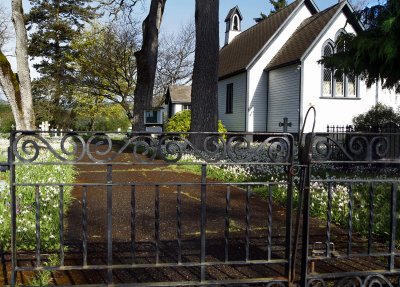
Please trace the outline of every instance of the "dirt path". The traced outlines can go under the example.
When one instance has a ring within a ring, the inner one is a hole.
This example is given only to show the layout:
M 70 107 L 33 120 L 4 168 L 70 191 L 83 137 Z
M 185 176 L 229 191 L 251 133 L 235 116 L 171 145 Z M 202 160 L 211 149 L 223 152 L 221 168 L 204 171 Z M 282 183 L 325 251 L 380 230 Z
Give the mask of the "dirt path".
M 201 177 L 173 166 L 159 165 L 136 165 L 122 166 L 114 165 L 112 172 L 112 183 L 135 183 L 135 259 L 137 263 L 155 263 L 155 250 L 156 198 L 159 191 L 160 262 L 176 262 L 178 254 L 177 237 L 177 210 L 178 188 L 181 196 L 180 210 L 181 214 L 182 260 L 200 262 L 200 257 Z M 106 262 L 107 236 L 107 194 L 106 187 L 87 187 L 88 246 L 88 264 L 97 264 Z M 219 260 L 224 262 L 224 239 L 227 187 L 217 182 L 208 180 L 207 193 L 207 237 L 207 260 L 212 261 Z M 131 218 L 132 184 L 123 186 L 113 186 L 112 191 L 113 250 L 118 250 L 120 263 L 125 263 L 131 259 Z M 229 260 L 245 260 L 246 209 L 246 189 L 233 186 L 230 190 L 230 225 Z M 265 239 L 267 235 L 268 203 L 252 192 L 249 203 L 249 234 L 251 238 L 249 251 L 251 259 L 264 259 L 268 256 Z M 66 237 L 70 246 L 75 246 L 77 254 L 83 252 L 80 243 L 83 239 L 82 217 L 83 187 L 74 188 L 73 195 L 76 199 L 72 205 L 68 220 Z M 116 282 L 128 282 L 160 280 L 183 280 L 181 272 L 169 270 L 151 274 L 145 271 L 133 272 L 123 272 L 122 278 L 117 274 L 114 278 Z M 78 183 L 105 183 L 107 179 L 106 166 L 79 166 Z M 285 218 L 284 209 L 273 209 L 272 223 L 276 242 L 282 247 L 285 234 Z M 104 273 L 95 272 L 78 279 L 73 283 L 103 283 Z M 242 271 L 228 269 L 222 272 L 214 270 L 208 273 L 211 279 L 220 279 L 227 276 L 238 277 Z M 185 272 L 184 279 L 198 280 L 198 272 Z M 277 251 L 276 257 L 282 258 L 283 251 Z M 276 272 L 283 272 L 282 268 Z M 154 184 L 160 184 L 157 188 Z
M 87 265 L 107 264 L 107 187 L 103 185 L 112 179 L 112 234 L 113 264 L 154 264 L 158 255 L 159 263 L 176 263 L 180 256 L 182 262 L 200 262 L 201 177 L 174 166 L 137 164 L 130 165 L 112 165 L 112 178 L 107 179 L 107 165 L 77 165 L 79 175 L 76 182 L 82 185 L 73 189 L 74 200 L 66 219 L 65 230 L 65 242 L 68 247 L 65 258 L 65 266 L 83 265 L 83 197 L 86 192 L 87 220 Z M 286 213 L 283 207 L 273 204 L 270 207 L 267 201 L 251 191 L 247 205 L 246 186 L 233 186 L 229 188 L 230 194 L 228 260 L 245 260 L 247 250 L 249 260 L 266 260 L 270 251 L 270 259 L 283 259 L 285 251 Z M 228 187 L 218 182 L 207 179 L 206 236 L 206 262 L 222 262 L 226 259 L 225 224 Z M 184 281 L 199 280 L 199 268 L 152 268 L 114 270 L 114 283 L 127 283 L 169 281 Z M 211 280 L 282 276 L 284 271 L 284 264 L 269 264 L 271 265 L 232 266 L 224 265 L 207 268 L 207 279 Z M 107 275 L 105 270 L 56 272 L 52 274 L 53 285 L 105 284 Z M 345 271 L 350 267 L 365 270 L 381 267 L 378 262 L 370 262 L 366 259 L 351 263 L 338 260 L 330 265 L 317 265 L 316 268 L 322 272 L 334 269 Z M 312 219 L 310 231 L 312 238 L 310 242 L 324 241 L 326 222 Z M 336 250 L 346 249 L 346 232 L 332 225 L 332 241 L 336 242 Z M 3 276 L 0 285 L 9 282 L 9 255 L 4 255 L 2 265 Z M 178 194 L 180 194 L 180 221 L 181 245 L 180 249 L 177 240 L 178 212 Z M 19 282 L 26 285 L 30 273 L 19 274 Z M 32 265 L 36 263 L 28 256 L 26 261 L 19 261 L 20 265 Z M 365 240 L 354 238 L 353 243 L 365 247 Z M 124 152 L 119 160 L 124 163 L 131 155 Z M 156 226 L 159 226 L 159 241 L 156 240 Z M 248 249 L 245 238 L 247 231 L 249 236 Z M 132 203 L 134 203 L 134 217 L 132 217 Z M 246 218 L 246 208 L 250 214 Z M 267 228 L 270 219 L 271 229 Z M 159 201 L 159 210 L 155 209 Z M 131 232 L 133 223 L 135 232 Z M 160 248 L 158 254 L 156 244 Z M 268 245 L 270 235 L 270 250 Z

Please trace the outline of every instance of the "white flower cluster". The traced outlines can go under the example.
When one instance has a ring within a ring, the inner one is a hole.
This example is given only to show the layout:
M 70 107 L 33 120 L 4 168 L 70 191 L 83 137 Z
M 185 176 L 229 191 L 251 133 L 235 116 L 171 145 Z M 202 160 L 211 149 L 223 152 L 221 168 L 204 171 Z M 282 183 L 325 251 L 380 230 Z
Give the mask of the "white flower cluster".
M 28 165 L 16 165 L 16 213 L 17 224 L 16 226 L 18 246 L 22 249 L 30 249 L 34 247 L 34 241 L 36 230 L 36 188 L 33 184 L 39 184 L 40 213 L 41 217 L 41 239 L 44 248 L 57 248 L 58 244 L 58 239 L 52 234 L 57 234 L 59 227 L 59 213 L 60 191 L 58 184 L 74 182 L 75 174 L 74 166 L 68 165 L 46 165 L 42 164 L 34 165 L 26 164 Z M 9 183 L 0 186 L 0 244 L 5 248 L 9 248 L 10 238 L 10 224 L 11 218 L 10 206 Z M 37 161 L 57 162 L 58 161 L 51 152 L 42 148 Z M 70 201 L 70 187 L 64 187 L 64 206 L 66 207 Z

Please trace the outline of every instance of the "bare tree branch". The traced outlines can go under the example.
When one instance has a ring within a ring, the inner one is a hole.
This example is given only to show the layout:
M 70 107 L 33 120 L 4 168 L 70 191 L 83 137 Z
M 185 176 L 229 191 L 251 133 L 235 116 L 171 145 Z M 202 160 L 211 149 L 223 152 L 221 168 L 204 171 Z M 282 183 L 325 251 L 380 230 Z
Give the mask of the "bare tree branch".
M 164 35 L 160 42 L 160 48 L 158 60 L 155 94 L 165 94 L 166 91 L 169 85 L 174 84 L 186 84 L 190 82 L 192 77 L 195 45 L 195 29 L 193 21 L 182 27 L 178 35 L 170 34 Z
M 11 24 L 12 24 L 10 20 L 11 16 L 7 10 L 6 11 L 2 4 L 0 4 L 0 49 L 2 49 L 8 42 L 12 36 L 12 34 L 10 28 Z

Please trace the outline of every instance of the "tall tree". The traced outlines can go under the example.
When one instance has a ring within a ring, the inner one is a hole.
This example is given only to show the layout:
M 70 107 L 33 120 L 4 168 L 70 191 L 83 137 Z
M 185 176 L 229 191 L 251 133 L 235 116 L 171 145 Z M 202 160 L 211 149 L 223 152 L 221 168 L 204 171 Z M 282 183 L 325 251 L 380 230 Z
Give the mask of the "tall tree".
M 139 45 L 139 31 L 134 26 L 126 25 L 123 23 L 113 23 L 106 26 L 100 26 L 96 25 L 90 30 L 86 31 L 78 38 L 73 42 L 72 47 L 77 52 L 71 55 L 71 59 L 74 64 L 75 74 L 74 91 L 78 92 L 80 98 L 84 97 L 103 98 L 119 105 L 123 108 L 131 123 L 133 124 L 133 115 L 132 111 L 133 95 L 136 85 L 136 75 L 137 71 L 135 53 Z
M 39 58 L 40 62 L 33 65 L 42 76 L 38 81 L 54 81 L 54 88 L 51 94 L 46 96 L 51 97 L 53 104 L 53 109 L 52 114 L 54 118 L 50 120 L 57 125 L 57 116 L 62 108 L 70 101 L 71 90 L 69 88 L 69 84 L 72 80 L 71 76 L 72 72 L 71 66 L 65 56 L 72 53 L 71 48 L 71 42 L 80 32 L 84 25 L 92 20 L 96 17 L 95 8 L 91 7 L 92 0 L 31 0 L 32 7 L 27 17 L 28 30 L 32 28 L 29 50 L 30 56 Z
M 352 34 L 342 34 L 338 39 L 336 44 L 338 52 L 330 57 L 323 58 L 320 62 L 326 66 L 336 70 L 336 76 L 344 73 L 352 75 L 361 75 L 366 79 L 366 83 L 369 87 L 378 80 L 382 81 L 383 87 L 388 88 L 395 88 L 397 92 L 400 92 L 400 4 L 398 0 L 389 0 L 384 4 L 365 8 L 360 14 L 360 19 L 366 28 L 366 30 L 361 32 L 356 35 Z
M 219 0 L 196 0 L 195 9 L 196 45 L 195 46 L 195 57 L 193 73 L 192 92 L 192 104 L 191 131 L 196 132 L 209 131 L 214 132 L 218 132 L 218 70 L 219 48 L 219 23 L 218 19 L 219 9 Z M 201 146 L 201 137 L 194 137 L 192 140 L 196 146 Z
M 153 89 L 154 89 L 155 77 L 157 66 L 157 61 L 159 40 L 159 33 L 165 6 L 167 0 L 151 0 L 149 13 L 142 24 L 142 32 L 143 36 L 141 49 L 135 53 L 137 68 L 137 83 L 134 95 L 134 108 L 133 112 L 134 116 L 134 121 L 133 130 L 137 131 L 141 131 L 145 130 L 144 119 L 144 111 L 152 107 Z
M 22 0 L 12 0 L 12 20 L 15 32 L 16 43 L 16 47 L 15 49 L 18 75 L 15 75 L 8 60 L 4 54 L 0 51 L 0 84 L 6 97 L 10 104 L 16 124 L 16 128 L 20 130 L 30 130 L 35 128 L 35 118 L 33 108 L 30 73 L 28 59 L 28 48 L 27 33 L 24 20 Z

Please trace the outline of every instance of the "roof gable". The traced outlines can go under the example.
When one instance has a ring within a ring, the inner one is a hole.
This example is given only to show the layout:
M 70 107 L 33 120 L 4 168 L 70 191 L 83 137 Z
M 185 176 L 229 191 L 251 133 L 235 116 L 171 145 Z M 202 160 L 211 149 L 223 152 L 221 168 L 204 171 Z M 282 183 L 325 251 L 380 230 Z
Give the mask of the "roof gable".
M 234 38 L 231 43 L 225 46 L 220 50 L 219 59 L 219 68 L 218 75 L 220 79 L 244 71 L 248 65 L 265 45 L 274 35 L 279 28 L 281 27 L 294 11 L 304 0 L 297 0 L 287 6 L 279 11 L 271 15 L 266 18 Z
M 184 103 L 190 104 L 191 102 L 191 86 L 186 86 L 170 85 L 168 88 L 166 95 L 166 103 L 171 102 L 172 104 L 179 103 Z
M 349 16 L 349 8 L 347 1 L 343 1 L 320 12 L 310 17 L 303 21 L 290 38 L 265 68 L 268 70 L 300 61 L 302 57 L 309 49 L 315 41 L 321 34 L 339 11 L 343 10 L 348 18 Z
M 225 22 L 228 22 L 234 14 L 237 14 L 239 16 L 240 20 L 243 20 L 243 17 L 237 5 L 231 9 L 230 10 L 227 15 L 225 19 Z

